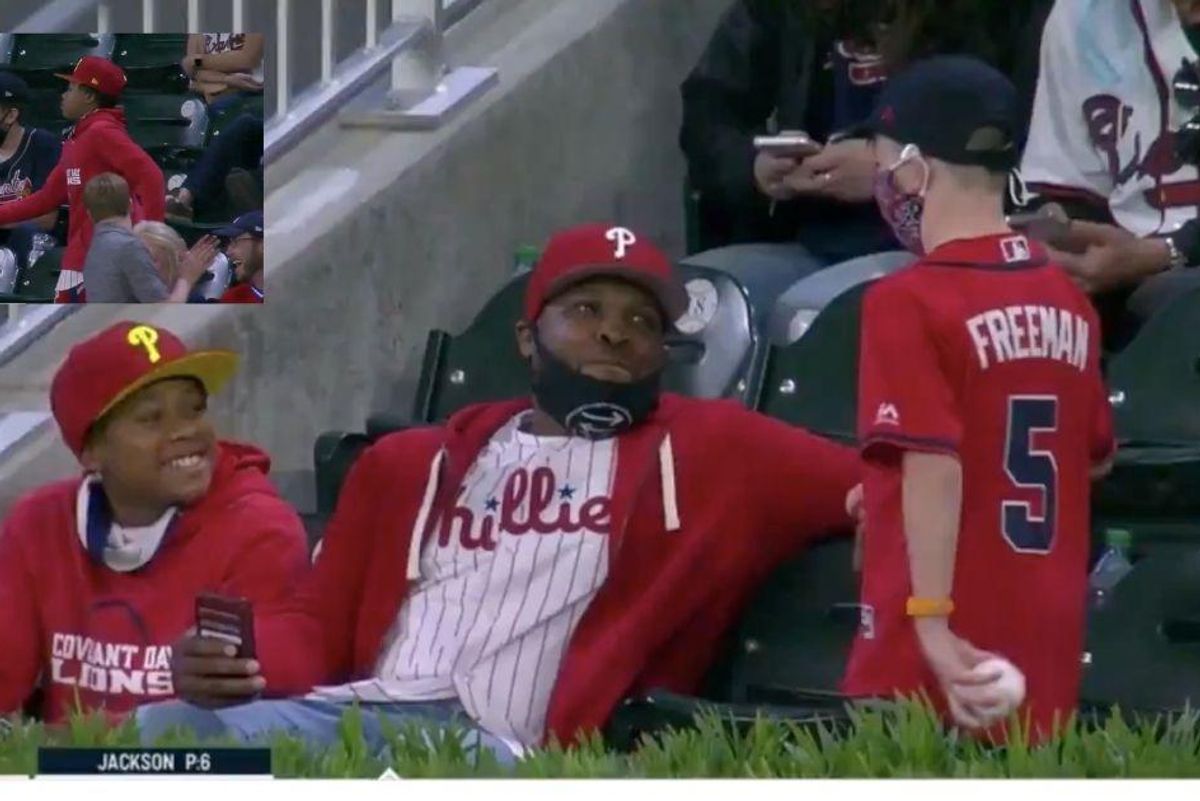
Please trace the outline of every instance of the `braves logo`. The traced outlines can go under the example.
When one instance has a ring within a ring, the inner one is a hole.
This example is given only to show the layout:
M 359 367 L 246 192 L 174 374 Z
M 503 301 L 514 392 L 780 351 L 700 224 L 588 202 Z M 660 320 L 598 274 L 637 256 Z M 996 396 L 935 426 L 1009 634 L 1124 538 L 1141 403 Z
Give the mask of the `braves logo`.
M 127 335 L 127 341 L 131 346 L 144 348 L 151 363 L 156 363 L 161 359 L 161 355 L 156 346 L 158 339 L 158 332 L 154 328 L 144 325 L 139 325 L 132 328 Z
M 614 243 L 614 254 L 615 258 L 620 259 L 624 258 L 629 247 L 636 243 L 637 239 L 634 233 L 628 229 L 623 227 L 614 227 L 605 232 L 605 239 Z

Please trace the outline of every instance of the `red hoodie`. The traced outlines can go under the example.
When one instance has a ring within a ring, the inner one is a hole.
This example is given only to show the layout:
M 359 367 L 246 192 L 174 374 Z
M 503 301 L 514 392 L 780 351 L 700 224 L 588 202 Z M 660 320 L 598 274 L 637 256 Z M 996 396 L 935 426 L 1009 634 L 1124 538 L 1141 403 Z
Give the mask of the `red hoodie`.
M 118 173 L 129 183 L 132 199 L 131 214 L 134 224 L 145 219 L 162 221 L 164 215 L 165 189 L 162 171 L 147 153 L 130 138 L 126 130 L 123 108 L 96 109 L 78 121 L 71 136 L 64 143 L 60 159 L 40 190 L 24 198 L 0 205 L 0 225 L 12 224 L 35 218 L 56 209 L 65 201 L 69 202 L 70 218 L 67 247 L 62 262 L 62 269 L 81 273 L 92 236 L 93 224 L 83 202 L 83 188 L 92 177 L 105 172 Z
M 571 637 L 548 708 L 547 734 L 565 742 L 603 725 L 618 702 L 629 693 L 654 688 L 695 692 L 722 640 L 751 594 L 774 568 L 821 534 L 851 527 L 843 507 L 846 493 L 859 479 L 857 452 L 726 401 L 694 400 L 666 394 L 651 420 L 619 438 L 612 503 L 608 577 Z M 412 538 L 422 519 L 426 538 L 482 448 L 503 424 L 531 404 L 526 400 L 478 405 L 461 411 L 443 427 L 405 431 L 384 438 L 359 457 L 344 486 L 315 568 L 300 593 L 279 606 L 256 614 L 258 654 L 271 696 L 300 694 L 315 685 L 369 678 L 416 573 L 421 540 Z
M 185 509 L 148 565 L 125 574 L 93 561 L 79 540 L 76 519 L 76 500 L 81 478 L 58 481 L 33 491 L 14 506 L 0 530 L 0 715 L 18 710 L 40 680 L 47 690 L 42 716 L 49 722 L 61 721 L 73 707 L 76 691 L 84 708 L 103 708 L 116 715 L 140 704 L 169 698 L 173 693 L 170 669 L 171 646 L 194 622 L 195 596 L 204 590 L 245 597 L 260 603 L 279 599 L 291 591 L 308 564 L 303 524 L 266 478 L 269 457 L 250 445 L 222 442 L 210 490 L 198 503 Z

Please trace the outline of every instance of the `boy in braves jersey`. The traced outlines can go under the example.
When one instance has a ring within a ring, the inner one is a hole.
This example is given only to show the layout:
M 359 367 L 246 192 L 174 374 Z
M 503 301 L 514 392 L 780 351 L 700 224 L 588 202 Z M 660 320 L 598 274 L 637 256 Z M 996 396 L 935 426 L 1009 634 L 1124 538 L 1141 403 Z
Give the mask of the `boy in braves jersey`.
M 50 723 L 62 720 L 77 704 L 119 716 L 140 704 L 173 696 L 170 647 L 193 623 L 196 594 L 208 591 L 266 602 L 285 595 L 307 567 L 305 534 L 299 519 L 267 480 L 268 458 L 253 446 L 218 440 L 206 415 L 207 396 L 221 388 L 235 371 L 236 355 L 225 351 L 189 351 L 170 331 L 148 325 L 123 321 L 74 346 L 51 382 L 51 407 L 65 442 L 78 458 L 84 473 L 37 489 L 15 504 L 0 529 L 0 715 L 17 711 L 39 684 L 45 691 L 41 716 Z
M 19 200 L 41 189 L 60 157 L 61 145 L 57 137 L 49 131 L 22 125 L 23 108 L 29 97 L 28 87 L 22 79 L 10 72 L 0 72 L 0 204 Z M 15 280 L 15 267 L 24 265 L 35 245 L 35 236 L 42 240 L 36 243 L 40 252 L 53 244 L 53 237 L 46 233 L 54 227 L 59 212 L 55 208 L 32 223 L 0 225 L 0 285 L 9 286 L 1 291 L 12 292 L 9 280 Z M 5 263 L 10 258 L 13 264 L 8 269 Z
M 1200 0 L 1058 0 L 1045 23 L 1036 98 L 1020 171 L 1030 189 L 1063 206 L 1075 221 L 1051 254 L 1100 305 L 1111 346 L 1128 340 L 1142 322 L 1174 298 L 1200 284 L 1200 70 Z
M 63 145 L 61 157 L 41 189 L 20 200 L 0 205 L 0 226 L 39 217 L 67 202 L 70 208 L 68 241 L 57 286 L 56 302 L 84 302 L 82 268 L 92 240 L 93 226 L 83 202 L 83 188 L 93 176 L 106 172 L 116 173 L 127 181 L 134 197 L 130 216 L 135 224 L 143 219 L 162 220 L 164 209 L 164 184 L 161 170 L 147 153 L 131 139 L 125 127 L 124 111 L 117 105 L 126 83 L 126 75 L 120 67 L 105 58 L 87 55 L 78 61 L 71 75 L 58 75 L 69 83 L 61 103 L 63 116 L 76 124 Z
M 1089 528 L 1089 474 L 1111 457 L 1114 447 L 1107 396 L 1098 368 L 1099 326 L 1087 298 L 1035 243 L 1007 227 L 1002 208 L 1006 174 L 1015 162 L 1016 94 L 1008 79 L 979 61 L 963 57 L 938 57 L 916 64 L 890 82 L 863 131 L 874 137 L 879 167 L 876 193 L 882 213 L 919 262 L 873 285 L 865 297 L 860 362 L 859 434 L 865 462 L 864 497 L 866 516 L 862 593 L 864 615 L 843 683 L 849 696 L 926 695 L 940 711 L 967 728 L 985 728 L 1002 716 L 995 674 L 973 670 L 985 659 L 998 653 L 1027 676 L 1027 699 L 1020 712 L 1035 739 L 1045 738 L 1074 711 L 1080 677 Z
M 851 527 L 844 502 L 859 473 L 857 453 L 727 401 L 697 400 L 659 392 L 665 337 L 688 303 L 670 260 L 644 238 L 621 226 L 583 225 L 556 234 L 530 276 L 516 343 L 531 367 L 531 397 L 481 404 L 461 410 L 445 424 L 385 436 L 358 459 L 345 484 L 310 581 L 289 603 L 256 611 L 257 663 L 233 658 L 220 642 L 192 637 L 179 644 L 175 675 L 180 696 L 210 709 L 174 701 L 143 708 L 137 717 L 147 742 L 174 724 L 253 742 L 285 727 L 320 745 L 336 739 L 339 716 L 354 703 L 363 704 L 367 740 L 382 747 L 379 717 L 463 722 L 482 745 L 506 760 L 550 739 L 566 741 L 603 726 L 617 704 L 630 693 L 657 688 L 696 691 L 725 633 L 759 582 L 821 534 Z M 246 702 L 261 690 L 270 700 Z

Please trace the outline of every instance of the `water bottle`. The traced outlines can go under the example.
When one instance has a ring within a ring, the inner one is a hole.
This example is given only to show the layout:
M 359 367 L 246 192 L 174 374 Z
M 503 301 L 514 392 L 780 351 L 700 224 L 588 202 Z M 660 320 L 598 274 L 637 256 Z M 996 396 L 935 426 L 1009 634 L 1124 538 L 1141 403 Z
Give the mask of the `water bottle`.
M 515 253 L 514 260 L 514 275 L 520 275 L 531 271 L 540 257 L 540 249 L 535 246 L 526 245 L 518 248 Z
M 1089 576 L 1089 588 L 1091 604 L 1094 609 L 1102 608 L 1108 601 L 1115 587 L 1133 568 L 1128 556 L 1132 536 L 1128 530 L 1110 529 L 1105 532 L 1106 547 Z

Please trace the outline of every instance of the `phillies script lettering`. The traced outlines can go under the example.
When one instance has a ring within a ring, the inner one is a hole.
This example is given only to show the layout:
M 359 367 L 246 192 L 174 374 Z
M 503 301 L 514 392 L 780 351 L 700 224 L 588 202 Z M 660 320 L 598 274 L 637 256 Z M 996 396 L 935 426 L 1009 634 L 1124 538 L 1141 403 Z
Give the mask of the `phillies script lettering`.
M 606 534 L 610 524 L 610 498 L 599 496 L 584 500 L 574 498 L 574 490 L 569 487 L 559 488 L 555 473 L 548 466 L 531 469 L 521 468 L 510 474 L 499 497 L 487 499 L 486 510 L 477 518 L 474 510 L 458 504 L 442 518 L 439 531 L 438 547 L 446 547 L 456 535 L 462 547 L 468 550 L 482 549 L 495 551 L 498 535 L 522 536 L 531 532 L 539 534 L 573 534 L 585 531 L 597 534 Z
M 170 668 L 172 650 L 170 646 L 144 646 L 131 644 L 104 642 L 80 635 L 54 633 L 51 645 L 51 682 L 111 695 L 168 696 L 174 694 Z

